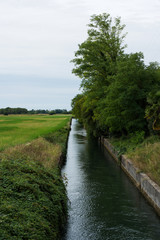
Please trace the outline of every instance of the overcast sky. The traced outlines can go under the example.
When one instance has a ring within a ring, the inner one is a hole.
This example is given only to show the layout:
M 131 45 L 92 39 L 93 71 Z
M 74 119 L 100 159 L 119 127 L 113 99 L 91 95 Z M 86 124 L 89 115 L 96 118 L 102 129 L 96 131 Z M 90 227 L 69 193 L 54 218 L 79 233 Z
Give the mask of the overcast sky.
M 129 53 L 143 51 L 146 64 L 153 61 L 160 61 L 160 0 L 79 0 L 0 0 L 0 87 L 0 108 L 9 107 L 25 107 L 29 109 L 49 109 L 62 108 L 71 109 L 71 100 L 79 91 L 80 80 L 71 73 L 73 66 L 69 61 L 74 58 L 74 53 L 78 48 L 78 44 L 87 39 L 87 25 L 90 20 L 90 16 L 94 14 L 109 13 L 113 17 L 121 16 L 122 23 L 126 25 L 125 30 L 128 34 L 125 41 L 128 46 L 126 51 Z

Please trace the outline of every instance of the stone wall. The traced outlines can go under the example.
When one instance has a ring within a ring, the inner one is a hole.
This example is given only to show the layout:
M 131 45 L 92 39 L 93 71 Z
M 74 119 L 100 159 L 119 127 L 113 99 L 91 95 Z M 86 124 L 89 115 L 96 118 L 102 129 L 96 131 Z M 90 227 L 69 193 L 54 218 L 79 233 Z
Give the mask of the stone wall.
M 121 167 L 124 171 L 130 178 L 145 197 L 155 209 L 160 216 L 160 187 L 154 182 L 144 173 L 141 172 L 138 168 L 134 166 L 133 162 L 129 159 L 125 158 L 127 157 L 123 155 L 121 156 L 119 156 L 118 152 L 116 152 L 114 148 L 108 140 L 102 137 L 101 138 L 101 142 L 117 162 L 119 162 Z

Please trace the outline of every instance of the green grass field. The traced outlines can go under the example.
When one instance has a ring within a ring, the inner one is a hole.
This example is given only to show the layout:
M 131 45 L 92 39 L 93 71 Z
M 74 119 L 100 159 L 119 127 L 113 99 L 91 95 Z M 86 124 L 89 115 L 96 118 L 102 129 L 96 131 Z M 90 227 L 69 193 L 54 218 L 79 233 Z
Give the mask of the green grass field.
M 69 120 L 71 116 L 72 115 L 14 115 L 2 116 L 1 114 L 0 119 L 0 151 L 1 151 L 9 147 L 29 142 L 41 136 L 44 136 L 49 133 L 60 129 L 66 125 Z
M 60 239 L 61 232 L 66 223 L 67 215 L 67 199 L 66 190 L 60 174 L 59 164 L 62 157 L 65 157 L 67 139 L 70 127 L 69 122 L 71 118 L 71 115 L 9 115 L 7 116 L 0 116 L 0 174 L 1 178 L 0 185 L 0 203 L 1 201 L 0 208 L 0 239 L 12 240 L 17 239 L 21 240 L 24 239 L 41 240 L 45 239 L 52 240 Z

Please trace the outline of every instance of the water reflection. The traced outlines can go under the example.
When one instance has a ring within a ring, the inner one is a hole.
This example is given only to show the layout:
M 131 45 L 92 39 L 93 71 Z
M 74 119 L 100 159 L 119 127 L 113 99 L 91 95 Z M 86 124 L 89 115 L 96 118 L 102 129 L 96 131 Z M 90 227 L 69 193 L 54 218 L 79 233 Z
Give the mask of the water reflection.
M 134 186 L 107 152 L 99 146 L 93 141 L 87 140 L 85 131 L 74 119 L 72 125 L 72 130 L 70 134 L 68 146 L 67 161 L 63 171 L 66 175 L 68 179 L 68 184 L 67 189 L 70 202 L 68 225 L 63 240 L 115 240 L 130 240 L 134 239 L 139 240 L 156 240 L 160 239 L 160 220 L 152 208 Z

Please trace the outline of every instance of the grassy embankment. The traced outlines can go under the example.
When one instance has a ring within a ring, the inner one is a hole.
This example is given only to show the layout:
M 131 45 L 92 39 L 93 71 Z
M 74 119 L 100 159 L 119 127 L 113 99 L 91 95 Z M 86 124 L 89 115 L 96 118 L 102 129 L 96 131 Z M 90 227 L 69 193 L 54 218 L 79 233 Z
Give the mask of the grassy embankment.
M 64 224 L 65 224 L 67 209 L 66 205 L 67 201 L 64 184 L 63 184 L 58 167 L 60 156 L 65 153 L 69 122 L 71 116 L 63 115 L 48 116 L 42 115 L 24 115 L 22 116 L 0 116 L 0 203 L 0 239 L 5 239 L 9 240 L 18 239 L 35 239 L 39 240 L 44 239 L 59 239 L 59 234 Z
M 119 151 L 119 154 L 124 154 L 133 161 L 136 166 L 143 172 L 144 172 L 154 181 L 159 185 L 160 185 L 160 140 L 159 136 L 155 135 L 147 138 L 144 138 L 144 134 L 142 133 L 137 133 L 137 134 L 130 136 L 130 138 L 111 139 L 110 141 L 114 146 L 117 151 Z

